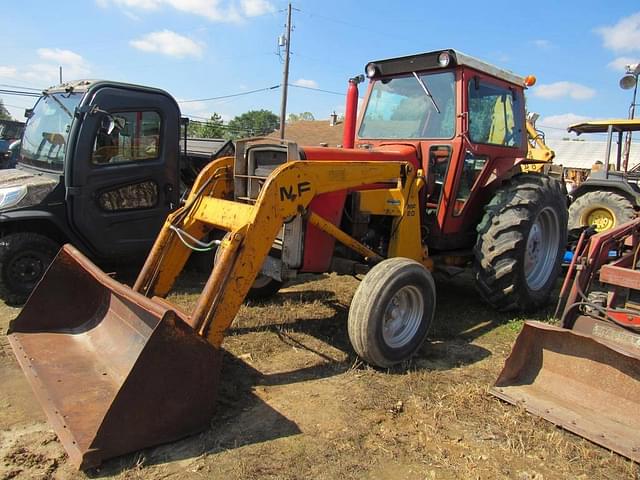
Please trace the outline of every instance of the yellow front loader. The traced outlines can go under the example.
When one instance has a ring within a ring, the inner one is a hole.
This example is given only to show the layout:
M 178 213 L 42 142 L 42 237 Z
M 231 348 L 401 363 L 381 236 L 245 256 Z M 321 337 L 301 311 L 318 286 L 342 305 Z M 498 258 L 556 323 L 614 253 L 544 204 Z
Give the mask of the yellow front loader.
M 390 249 L 432 278 L 424 265 L 429 265 L 420 241 L 419 217 L 415 213 L 418 193 L 424 184 L 420 173 L 408 162 L 380 162 L 288 161 L 266 178 L 254 203 L 234 201 L 233 157 L 216 160 L 201 172 L 185 205 L 168 218 L 133 288 L 120 284 L 92 264 L 72 246 L 65 245 L 11 328 L 9 340 L 23 369 L 73 463 L 83 469 L 97 465 L 104 459 L 185 436 L 206 427 L 213 412 L 221 362 L 221 345 L 225 335 L 285 223 L 301 217 L 362 256 L 365 262 L 374 266 L 383 258 L 307 208 L 311 201 L 320 194 L 370 185 L 382 185 L 363 194 L 366 208 L 394 217 L 395 224 Z M 229 232 L 220 243 L 216 263 L 193 311 L 184 313 L 164 299 L 196 244 L 201 244 L 212 230 Z M 375 352 L 367 353 L 366 339 L 355 339 L 355 349 L 375 362 Z M 435 289 L 429 305 L 422 305 L 433 317 Z

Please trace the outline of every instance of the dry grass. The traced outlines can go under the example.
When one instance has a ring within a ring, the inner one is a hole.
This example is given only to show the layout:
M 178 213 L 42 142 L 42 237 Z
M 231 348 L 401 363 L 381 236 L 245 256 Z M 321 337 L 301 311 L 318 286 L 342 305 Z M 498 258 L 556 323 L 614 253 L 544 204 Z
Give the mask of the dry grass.
M 537 480 L 560 478 L 609 479 L 640 479 L 637 465 L 490 396 L 487 389 L 495 379 L 522 324 L 522 317 L 492 312 L 478 300 L 469 278 L 463 277 L 438 285 L 438 315 L 430 340 L 412 362 L 384 372 L 360 363 L 348 344 L 346 326 L 348 307 L 358 282 L 350 277 L 304 277 L 301 282 L 284 290 L 271 301 L 243 305 L 229 333 L 217 412 L 208 431 L 179 442 L 108 462 L 91 476 L 123 478 L 336 479 L 504 479 Z M 178 290 L 170 299 L 188 311 L 194 304 L 203 279 L 189 275 L 181 280 Z M 53 474 L 57 478 L 73 478 L 64 464 Z M 551 311 L 544 311 L 537 318 L 546 319 Z

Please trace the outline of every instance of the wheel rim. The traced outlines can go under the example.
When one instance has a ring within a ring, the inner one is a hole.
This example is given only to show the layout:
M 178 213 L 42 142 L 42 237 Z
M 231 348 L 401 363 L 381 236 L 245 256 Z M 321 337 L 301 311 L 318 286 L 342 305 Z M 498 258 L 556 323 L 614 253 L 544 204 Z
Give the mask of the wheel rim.
M 8 267 L 8 272 L 11 283 L 17 285 L 24 290 L 29 290 L 33 288 L 37 282 L 42 276 L 47 267 L 49 260 L 35 252 L 24 252 L 11 261 Z
M 525 275 L 528 287 L 532 290 L 540 290 L 546 283 L 554 269 L 556 262 L 560 237 L 560 226 L 557 214 L 551 207 L 547 207 L 539 212 L 530 230 L 528 235 L 525 253 Z
M 383 317 L 383 338 L 386 344 L 392 348 L 401 348 L 411 342 L 419 328 L 422 322 L 422 318 L 424 314 L 424 299 L 419 289 L 414 286 L 404 286 L 396 292 L 388 304 Z
M 615 217 L 611 211 L 605 208 L 600 207 L 590 211 L 588 213 L 586 216 L 586 225 L 590 226 L 594 225 L 597 232 L 607 231 L 615 226 Z

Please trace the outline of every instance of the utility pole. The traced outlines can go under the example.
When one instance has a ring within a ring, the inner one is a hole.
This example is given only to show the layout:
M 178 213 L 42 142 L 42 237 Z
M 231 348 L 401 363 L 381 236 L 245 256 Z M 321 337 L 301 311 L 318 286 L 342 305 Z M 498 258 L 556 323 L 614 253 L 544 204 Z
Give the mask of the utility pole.
M 59 66 L 59 83 L 62 84 L 63 82 L 62 66 Z
M 288 7 L 285 42 L 286 52 L 284 63 L 282 89 L 282 95 L 280 115 L 280 139 L 284 139 L 285 133 L 285 126 L 287 102 L 289 70 L 291 25 L 292 6 L 289 2 Z

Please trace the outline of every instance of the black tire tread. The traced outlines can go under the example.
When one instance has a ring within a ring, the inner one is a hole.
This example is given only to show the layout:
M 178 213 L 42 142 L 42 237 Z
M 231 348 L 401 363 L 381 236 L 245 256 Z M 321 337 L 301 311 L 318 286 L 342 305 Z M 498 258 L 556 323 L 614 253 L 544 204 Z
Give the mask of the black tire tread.
M 377 301 L 376 293 L 381 291 L 384 286 L 392 279 L 411 269 L 417 269 L 426 272 L 425 281 L 429 284 L 429 288 L 433 295 L 429 323 L 423 337 L 413 352 L 417 351 L 425 340 L 434 315 L 436 302 L 435 293 L 435 284 L 431 275 L 425 267 L 412 259 L 398 257 L 385 260 L 375 266 L 364 278 L 356 291 L 352 300 L 349 312 L 348 333 L 351 344 L 357 354 L 369 364 L 385 368 L 393 366 L 398 361 L 390 361 L 378 347 L 377 342 L 372 336 L 369 319 L 374 315 Z
M 543 174 L 523 174 L 514 177 L 499 189 L 485 209 L 485 213 L 477 228 L 478 237 L 474 250 L 474 274 L 477 289 L 484 300 L 499 311 L 522 310 L 532 310 L 540 307 L 547 302 L 549 294 L 560 271 L 560 263 L 566 238 L 567 217 L 566 202 L 560 182 Z M 541 293 L 533 295 L 521 279 L 523 275 L 523 250 L 526 246 L 525 232 L 527 232 L 533 219 L 532 214 L 541 203 L 550 200 L 557 203 L 561 233 L 561 242 L 554 271 L 550 277 L 550 288 L 543 288 Z
M 614 191 L 607 190 L 587 191 L 574 200 L 569 208 L 569 228 L 572 229 L 584 226 L 589 226 L 582 222 L 581 219 L 585 210 L 593 208 L 594 205 L 602 205 L 611 209 L 615 216 L 616 227 L 631 220 L 636 217 L 636 212 L 632 202 L 625 196 Z

